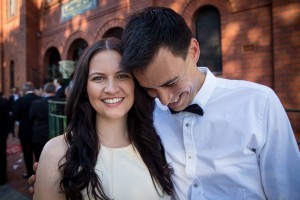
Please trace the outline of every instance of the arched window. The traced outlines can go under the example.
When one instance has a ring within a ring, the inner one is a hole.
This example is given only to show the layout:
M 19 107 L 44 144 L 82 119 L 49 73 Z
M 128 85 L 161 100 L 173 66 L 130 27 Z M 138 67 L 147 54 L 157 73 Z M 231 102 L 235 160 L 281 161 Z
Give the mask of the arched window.
M 211 6 L 204 6 L 197 11 L 195 21 L 196 38 L 200 45 L 200 58 L 198 62 L 198 66 L 206 66 L 213 72 L 218 74 L 222 72 L 222 65 L 221 42 L 220 19 L 219 11 L 215 7 Z
M 14 87 L 15 85 L 14 80 L 14 75 L 15 77 L 14 73 L 15 75 L 14 71 L 15 72 L 14 66 L 14 62 L 12 59 L 10 62 L 10 69 L 9 67 L 10 74 L 9 72 L 10 76 L 10 88 Z
M 8 10 L 6 11 L 8 11 L 7 14 L 7 19 L 9 20 L 15 17 L 17 13 L 17 0 L 8 0 L 7 3 Z
M 76 62 L 79 58 L 82 53 L 87 46 L 88 48 L 88 43 L 83 39 L 81 38 L 77 38 L 79 39 L 74 40 L 70 46 L 70 47 L 67 54 L 67 58 L 68 60 L 72 60 Z
M 121 39 L 122 34 L 123 30 L 123 29 L 119 27 L 114 27 L 116 28 L 112 28 L 107 31 L 106 32 L 103 36 L 103 38 L 114 37 L 119 38 L 117 39 Z
M 59 71 L 59 65 L 58 63 L 61 59 L 59 52 L 56 47 L 51 47 L 46 51 L 44 64 L 45 64 L 45 72 L 44 82 L 52 81 L 57 77 L 61 77 L 61 75 Z

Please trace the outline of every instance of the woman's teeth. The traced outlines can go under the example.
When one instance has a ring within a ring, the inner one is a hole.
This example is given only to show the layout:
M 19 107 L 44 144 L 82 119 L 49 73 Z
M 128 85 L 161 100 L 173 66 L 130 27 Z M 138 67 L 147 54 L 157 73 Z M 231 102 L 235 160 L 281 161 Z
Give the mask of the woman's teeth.
M 117 103 L 123 100 L 125 98 L 114 98 L 110 99 L 104 99 L 103 102 L 108 104 L 112 104 Z

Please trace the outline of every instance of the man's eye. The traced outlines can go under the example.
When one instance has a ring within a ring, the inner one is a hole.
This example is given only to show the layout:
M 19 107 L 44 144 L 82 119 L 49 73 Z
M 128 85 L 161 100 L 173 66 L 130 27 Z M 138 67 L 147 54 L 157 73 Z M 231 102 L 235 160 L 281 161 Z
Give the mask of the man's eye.
M 150 96 L 154 98 L 157 96 L 157 95 L 154 89 L 150 88 L 144 88 L 144 89 L 148 94 Z
M 176 82 L 170 82 L 172 83 L 168 83 L 166 86 L 166 87 L 170 87 L 176 84 Z
M 153 93 L 154 91 L 154 89 L 150 88 L 144 88 L 145 91 L 149 93 Z

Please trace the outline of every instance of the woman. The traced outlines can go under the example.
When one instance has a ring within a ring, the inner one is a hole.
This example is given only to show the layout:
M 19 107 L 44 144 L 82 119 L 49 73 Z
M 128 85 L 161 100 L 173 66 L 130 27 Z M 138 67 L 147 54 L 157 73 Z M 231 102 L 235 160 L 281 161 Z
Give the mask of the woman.
M 34 199 L 152 199 L 169 199 L 173 188 L 171 180 L 172 170 L 166 162 L 161 142 L 153 127 L 152 113 L 154 104 L 153 100 L 141 89 L 130 73 L 120 69 L 121 54 L 121 43 L 118 39 L 109 38 L 98 42 L 85 50 L 79 61 L 74 74 L 72 87 L 66 107 L 68 126 L 65 134 L 54 138 L 47 143 L 42 153 L 36 175 Z

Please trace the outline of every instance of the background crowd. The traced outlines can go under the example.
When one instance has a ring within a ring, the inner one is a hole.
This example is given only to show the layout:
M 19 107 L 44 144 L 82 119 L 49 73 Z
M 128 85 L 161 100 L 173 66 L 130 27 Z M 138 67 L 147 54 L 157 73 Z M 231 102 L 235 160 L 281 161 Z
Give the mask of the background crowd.
M 35 161 L 38 161 L 42 150 L 44 146 L 49 139 L 49 133 L 48 100 L 62 100 L 66 99 L 64 82 L 62 78 L 55 78 L 53 82 L 47 82 L 42 88 L 38 88 L 30 81 L 24 83 L 21 89 L 15 87 L 11 88 L 9 96 L 5 97 L 1 91 L 0 94 L 0 185 L 4 185 L 8 182 L 7 171 L 7 156 L 6 152 L 7 144 L 7 139 L 10 133 L 14 137 L 18 137 L 21 144 L 26 171 L 21 175 L 26 179 L 33 174 L 32 166 Z

